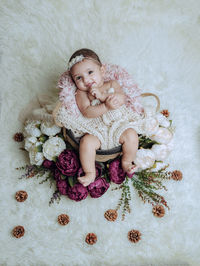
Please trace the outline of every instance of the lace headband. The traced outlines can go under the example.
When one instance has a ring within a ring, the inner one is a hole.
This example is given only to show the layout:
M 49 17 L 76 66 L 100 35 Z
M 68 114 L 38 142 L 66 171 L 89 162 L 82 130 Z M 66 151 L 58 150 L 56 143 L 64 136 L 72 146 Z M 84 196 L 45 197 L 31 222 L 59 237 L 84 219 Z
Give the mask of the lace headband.
M 85 57 L 82 55 L 78 55 L 80 56 L 77 56 L 71 60 L 68 64 L 68 70 L 70 70 L 75 64 L 80 62 L 84 60 L 85 59 L 89 59 L 95 61 L 99 64 L 101 63 L 97 60 L 93 58 L 89 57 Z

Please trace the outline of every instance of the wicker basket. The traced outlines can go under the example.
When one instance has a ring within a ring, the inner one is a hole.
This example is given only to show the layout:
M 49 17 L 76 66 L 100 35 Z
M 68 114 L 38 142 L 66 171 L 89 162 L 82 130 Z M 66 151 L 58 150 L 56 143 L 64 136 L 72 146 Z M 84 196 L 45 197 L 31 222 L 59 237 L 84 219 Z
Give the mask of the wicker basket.
M 122 149 L 121 145 L 118 146 L 108 150 L 102 150 L 100 149 L 96 151 L 96 161 L 101 162 L 105 162 L 111 159 L 113 159 L 120 155 L 122 151 Z M 63 129 L 63 133 L 65 140 L 69 142 L 72 146 L 73 147 L 77 150 L 79 149 L 79 143 L 76 138 L 75 138 L 73 133 L 71 130 L 64 128 Z M 156 111 L 158 112 L 160 109 L 160 101 L 157 95 L 156 95 L 152 93 L 144 93 L 140 95 L 143 97 L 152 96 L 156 99 L 157 103 Z M 53 116 L 56 117 L 55 115 L 58 110 L 60 107 L 61 106 L 60 103 L 59 103 L 54 111 Z M 57 124 L 62 127 L 62 125 L 57 123 L 55 124 Z

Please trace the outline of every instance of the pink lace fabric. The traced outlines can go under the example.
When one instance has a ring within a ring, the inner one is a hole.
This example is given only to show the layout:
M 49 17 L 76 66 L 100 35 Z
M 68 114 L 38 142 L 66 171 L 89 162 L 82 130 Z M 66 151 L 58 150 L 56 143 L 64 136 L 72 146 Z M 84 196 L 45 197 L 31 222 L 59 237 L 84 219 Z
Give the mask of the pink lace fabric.
M 109 64 L 104 64 L 104 65 L 106 69 L 105 78 L 104 76 L 105 81 L 112 80 L 117 80 L 120 85 L 123 89 L 126 95 L 126 104 L 125 102 L 126 107 L 130 108 L 140 114 L 143 112 L 143 108 L 140 102 L 140 98 L 141 92 L 137 85 L 132 78 L 125 69 L 124 69 L 117 65 Z M 76 103 L 75 96 L 76 91 L 76 87 L 74 83 L 69 74 L 69 71 L 65 71 L 61 76 L 58 82 L 57 88 L 61 89 L 61 90 L 59 94 L 59 99 L 62 103 L 69 115 L 73 115 L 77 118 L 80 114 L 80 112 Z

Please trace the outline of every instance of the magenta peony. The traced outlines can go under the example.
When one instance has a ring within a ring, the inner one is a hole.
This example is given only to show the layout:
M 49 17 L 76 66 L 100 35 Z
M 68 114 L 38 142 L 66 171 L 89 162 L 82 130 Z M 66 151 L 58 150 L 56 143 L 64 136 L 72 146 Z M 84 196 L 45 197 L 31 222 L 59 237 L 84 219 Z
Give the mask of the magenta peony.
M 103 178 L 99 178 L 97 179 L 87 187 L 91 197 L 93 198 L 97 198 L 102 196 L 107 190 L 109 188 L 110 184 L 106 182 L 107 181 Z
M 70 176 L 74 176 L 77 172 L 79 168 L 80 164 L 79 165 L 79 160 L 75 152 L 71 150 L 65 150 L 59 155 L 58 160 L 56 163 L 56 165 L 60 171 L 61 171 L 63 175 Z
M 119 158 L 116 159 L 110 163 L 109 168 L 109 172 L 110 180 L 115 183 L 117 184 L 121 184 L 125 180 L 126 174 L 123 170 L 121 166 L 121 162 Z
M 63 180 L 61 178 L 61 174 L 59 170 L 57 169 L 55 169 L 54 174 L 54 179 L 57 181 Z
M 87 188 L 82 185 L 83 184 L 78 183 L 76 184 L 72 187 L 68 187 L 67 192 L 67 196 L 71 199 L 76 201 L 80 201 L 84 199 L 88 196 L 88 193 Z
M 48 169 L 50 169 L 54 168 L 55 164 L 54 162 L 46 159 L 46 160 L 43 161 L 43 166 Z
M 57 187 L 59 191 L 62 195 L 66 195 L 67 193 L 67 188 L 68 186 L 66 180 L 57 180 L 56 183 Z

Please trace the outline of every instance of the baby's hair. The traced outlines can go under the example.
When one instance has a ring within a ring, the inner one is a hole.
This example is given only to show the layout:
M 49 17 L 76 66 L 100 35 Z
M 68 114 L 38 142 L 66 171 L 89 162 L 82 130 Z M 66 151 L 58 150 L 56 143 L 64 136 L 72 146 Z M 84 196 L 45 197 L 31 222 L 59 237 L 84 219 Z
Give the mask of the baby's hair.
M 102 65 L 102 64 L 98 56 L 95 52 L 91 50 L 86 48 L 82 48 L 82 49 L 75 51 L 72 55 L 69 60 L 70 63 L 72 59 L 76 57 L 81 55 L 86 58 L 90 58 L 93 59 L 98 62 L 101 67 Z

